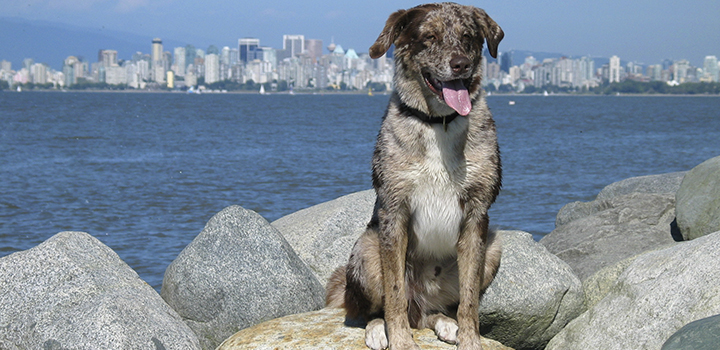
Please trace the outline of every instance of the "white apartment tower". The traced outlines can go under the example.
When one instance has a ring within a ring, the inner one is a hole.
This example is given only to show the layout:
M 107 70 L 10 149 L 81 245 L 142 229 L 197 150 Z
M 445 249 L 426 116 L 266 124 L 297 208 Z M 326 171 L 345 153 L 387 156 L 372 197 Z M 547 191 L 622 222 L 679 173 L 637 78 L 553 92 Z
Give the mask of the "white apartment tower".
M 185 75 L 186 61 L 186 52 L 185 47 L 175 47 L 174 50 L 174 56 L 173 68 L 176 76 L 181 76 L 181 77 Z
M 617 56 L 613 56 L 610 58 L 609 67 L 609 83 L 618 82 L 620 82 L 620 75 L 621 71 L 620 58 Z
M 716 56 L 706 56 L 704 60 L 704 65 L 703 69 L 706 75 L 710 78 L 712 82 L 720 82 L 720 71 L 718 63 L 718 60 Z
M 211 84 L 220 80 L 220 61 L 219 57 L 217 53 L 210 53 L 205 56 L 205 81 L 207 84 Z

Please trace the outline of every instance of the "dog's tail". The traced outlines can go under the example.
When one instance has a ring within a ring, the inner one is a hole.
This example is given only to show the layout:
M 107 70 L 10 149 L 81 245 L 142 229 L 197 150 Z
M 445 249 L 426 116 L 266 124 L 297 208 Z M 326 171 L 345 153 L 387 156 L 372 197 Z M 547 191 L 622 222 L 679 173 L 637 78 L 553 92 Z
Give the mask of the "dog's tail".
M 346 266 L 344 265 L 337 268 L 332 274 L 327 283 L 326 288 L 326 307 L 333 308 L 339 308 L 344 307 L 346 286 Z
M 487 246 L 485 254 L 485 263 L 484 278 L 482 283 L 481 290 L 484 291 L 492 282 L 499 268 L 501 259 L 501 241 L 497 234 L 497 230 L 492 228 L 488 230 Z

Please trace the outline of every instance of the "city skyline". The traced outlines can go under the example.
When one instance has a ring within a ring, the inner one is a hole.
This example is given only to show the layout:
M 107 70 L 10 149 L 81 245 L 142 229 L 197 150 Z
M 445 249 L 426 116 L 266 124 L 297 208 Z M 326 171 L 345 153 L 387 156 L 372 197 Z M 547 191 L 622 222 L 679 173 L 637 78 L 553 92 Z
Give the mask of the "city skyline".
M 323 54 L 323 40 L 307 38 L 301 34 L 283 34 L 282 49 L 264 46 L 259 38 L 239 38 L 235 47 L 211 45 L 205 50 L 189 44 L 184 47 L 165 48 L 161 38 L 152 38 L 149 53 L 137 50 L 130 59 L 119 59 L 117 49 L 99 49 L 96 62 L 73 56 L 67 56 L 60 71 L 53 69 L 44 63 L 26 57 L 18 71 L 12 69 L 12 63 L 0 58 L 0 80 L 11 86 L 28 84 L 50 85 L 51 88 L 63 88 L 78 84 L 107 84 L 103 86 L 124 86 L 135 89 L 205 89 L 205 83 L 216 89 L 224 84 L 262 84 L 276 92 L 295 87 L 302 89 L 378 89 L 378 84 L 383 85 L 382 91 L 392 88 L 393 81 L 392 48 L 387 55 L 373 61 L 366 52 L 358 54 L 352 47 L 346 50 L 332 42 L 327 46 L 328 54 Z M 639 82 L 664 82 L 671 86 L 692 82 L 720 82 L 720 63 L 715 55 L 705 56 L 702 67 L 696 67 L 687 60 L 664 60 L 659 64 L 645 65 L 630 61 L 624 62 L 615 54 L 604 63 L 593 57 L 533 57 L 531 52 L 518 52 L 526 55 L 521 59 L 513 59 L 514 51 L 498 54 L 498 60 L 490 58 L 482 61 L 484 75 L 483 84 L 492 90 L 524 92 L 535 92 L 541 89 L 572 91 L 586 91 L 611 83 L 620 83 L 628 79 Z
M 219 47 L 232 45 L 233 41 L 243 37 L 256 37 L 269 47 L 282 47 L 282 35 L 303 33 L 306 37 L 320 39 L 327 44 L 332 40 L 358 52 L 366 52 L 379 33 L 388 15 L 397 9 L 415 6 L 418 2 L 402 1 L 390 3 L 373 0 L 354 3 L 323 1 L 301 2 L 274 0 L 239 4 L 223 0 L 207 3 L 182 0 L 78 0 L 70 1 L 28 0 L 20 2 L 0 0 L 0 16 L 59 23 L 104 33 L 112 31 L 163 38 L 169 42 L 174 40 L 204 48 L 212 44 Z M 569 3 L 557 1 L 528 3 L 510 0 L 501 2 L 465 2 L 485 9 L 504 29 L 506 36 L 500 46 L 501 51 L 518 50 L 561 53 L 572 56 L 608 57 L 615 55 L 629 61 L 651 64 L 667 59 L 687 59 L 694 65 L 701 65 L 705 56 L 720 51 L 720 3 L 707 0 L 691 0 L 679 6 L 668 0 L 624 2 L 614 0 L 598 3 Z M 0 41 L 0 47 L 16 44 Z

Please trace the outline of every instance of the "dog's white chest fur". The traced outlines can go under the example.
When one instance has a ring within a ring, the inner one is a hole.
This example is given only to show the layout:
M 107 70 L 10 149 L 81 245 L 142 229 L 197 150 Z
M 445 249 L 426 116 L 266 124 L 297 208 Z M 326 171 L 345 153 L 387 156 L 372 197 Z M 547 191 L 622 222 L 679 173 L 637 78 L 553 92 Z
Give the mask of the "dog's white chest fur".
M 416 251 L 420 254 L 429 257 L 441 258 L 457 254 L 457 243 L 464 215 L 460 204 L 459 195 L 461 187 L 460 183 L 465 171 L 465 161 L 462 150 L 458 143 L 458 125 L 452 125 L 456 127 L 445 132 L 441 126 L 435 126 L 435 132 L 426 132 L 422 141 L 426 150 L 426 156 L 421 164 L 417 164 L 413 171 L 414 185 L 410 200 L 411 217 L 410 226 L 417 239 Z

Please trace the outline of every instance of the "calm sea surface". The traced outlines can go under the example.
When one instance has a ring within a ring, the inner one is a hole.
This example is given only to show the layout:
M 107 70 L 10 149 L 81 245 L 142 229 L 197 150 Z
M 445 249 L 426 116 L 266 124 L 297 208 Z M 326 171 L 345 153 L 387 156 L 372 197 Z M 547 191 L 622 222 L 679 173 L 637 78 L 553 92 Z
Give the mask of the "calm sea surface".
M 60 231 L 73 230 L 88 232 L 110 246 L 152 286 L 159 289 L 165 268 L 202 229 L 210 217 L 229 205 L 237 204 L 256 211 L 271 221 L 296 211 L 350 193 L 371 188 L 370 158 L 388 96 L 342 95 L 294 95 L 110 93 L 0 92 L 0 257 L 35 246 Z M 497 122 L 504 169 L 503 190 L 491 212 L 491 223 L 501 228 L 529 231 L 537 238 L 553 230 L 556 212 L 567 202 L 591 200 L 605 185 L 629 177 L 687 170 L 720 153 L 720 97 L 526 96 L 491 96 L 487 99 Z

